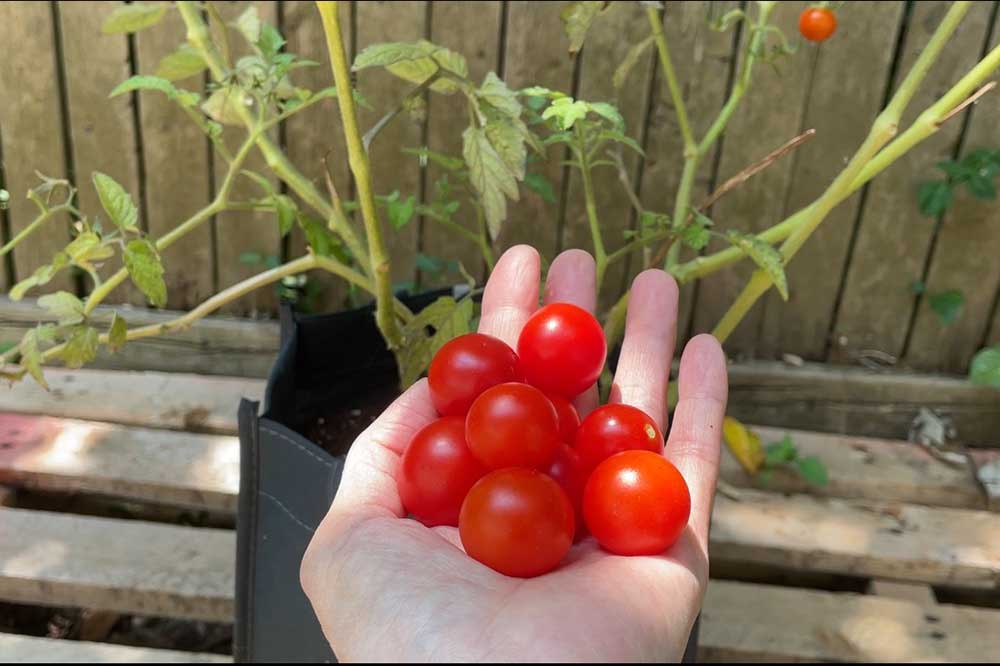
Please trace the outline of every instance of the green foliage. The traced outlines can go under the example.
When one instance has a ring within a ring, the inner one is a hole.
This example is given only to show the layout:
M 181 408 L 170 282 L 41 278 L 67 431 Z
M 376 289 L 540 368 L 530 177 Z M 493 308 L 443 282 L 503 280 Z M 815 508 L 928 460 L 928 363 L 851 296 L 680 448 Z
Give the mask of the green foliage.
M 955 190 L 964 185 L 967 192 L 973 197 L 984 200 L 992 200 L 996 198 L 996 177 L 1000 172 L 1000 149 L 991 149 L 981 148 L 971 152 L 960 160 L 947 160 L 936 163 L 936 167 L 945 173 L 945 179 L 922 183 L 919 187 L 917 195 L 918 206 L 921 214 L 933 218 L 941 216 L 953 204 L 955 197 Z
M 84 304 L 74 295 L 65 291 L 59 291 L 54 293 L 42 296 L 37 300 L 38 305 L 46 310 L 58 321 L 59 325 L 67 325 L 81 323 L 84 319 Z
M 946 181 L 937 181 L 933 182 L 923 183 L 918 190 L 918 206 L 921 213 L 926 216 L 936 218 L 945 212 L 952 202 L 952 191 Z
M 683 228 L 681 234 L 681 240 L 690 248 L 697 251 L 703 249 L 708 243 L 711 237 L 711 232 L 709 228 L 714 225 L 712 220 L 699 211 L 692 209 L 693 214 L 692 221 Z
M 129 194 L 122 186 L 109 176 L 100 172 L 94 172 L 92 176 L 93 182 L 102 206 L 107 213 L 112 223 L 123 231 L 137 231 L 138 210 Z
M 39 340 L 42 331 L 51 328 L 40 325 L 34 329 L 27 332 L 22 339 L 19 348 L 21 359 L 21 364 L 24 368 L 35 380 L 40 385 L 45 389 L 49 388 L 44 376 L 42 369 L 42 361 L 41 352 L 39 346 Z
M 608 3 L 601 1 L 575 1 L 569 3 L 561 12 L 560 17 L 564 25 L 564 30 L 570 41 L 569 52 L 572 56 L 579 52 L 583 45 L 587 33 L 592 23 Z
M 410 195 L 405 199 L 401 199 L 399 191 L 393 191 L 390 195 L 376 197 L 377 201 L 385 206 L 390 223 L 394 229 L 400 229 L 406 226 L 413 218 L 416 208 L 416 196 Z
M 795 469 L 806 482 L 815 486 L 825 486 L 828 482 L 828 475 L 825 465 L 817 458 L 813 456 L 802 457 L 790 437 L 786 434 L 782 440 L 765 445 L 765 452 L 763 464 L 759 473 L 765 482 L 773 471 L 782 467 L 789 467 Z
M 970 364 L 969 377 L 972 383 L 1000 389 L 1000 345 L 982 349 L 974 356 Z
M 108 347 L 113 352 L 119 351 L 125 344 L 127 340 L 127 324 L 125 319 L 117 312 L 115 312 L 108 332 Z
M 964 303 L 964 296 L 959 290 L 949 290 L 934 294 L 928 297 L 928 302 L 933 311 L 937 314 L 941 321 L 945 325 L 949 325 L 956 321 L 960 314 Z
M 455 337 L 470 332 L 473 313 L 473 302 L 467 298 L 457 301 L 450 297 L 441 297 L 414 317 L 403 329 L 403 344 L 396 356 L 400 366 L 401 383 L 404 388 L 414 383 L 428 366 L 435 353 L 447 342 Z
M 469 178 L 478 193 L 485 212 L 490 238 L 496 239 L 507 214 L 506 199 L 519 200 L 519 194 L 515 178 L 488 138 L 485 130 L 469 127 L 463 132 L 463 156 L 469 171 Z
M 431 90 L 450 95 L 460 89 L 460 83 L 452 79 L 449 74 L 464 80 L 468 75 L 468 68 L 465 58 L 458 53 L 424 40 L 411 43 L 384 43 L 371 45 L 357 55 L 352 70 L 357 71 L 372 67 L 384 67 L 390 72 L 398 77 L 416 84 L 422 84 L 434 76 L 442 76 L 430 85 Z
M 110 98 L 132 91 L 150 90 L 162 92 L 171 100 L 176 101 L 183 107 L 194 107 L 200 99 L 198 94 L 188 91 L 179 89 L 168 80 L 157 76 L 149 76 L 137 75 L 131 77 L 114 88 L 109 95 Z
M 154 306 L 161 307 L 165 306 L 167 296 L 165 283 L 163 279 L 164 270 L 156 247 L 149 241 L 145 239 L 136 239 L 128 242 L 125 248 L 123 258 L 131 280 Z
M 789 296 L 786 276 L 781 255 L 775 248 L 756 236 L 735 230 L 729 230 L 726 235 L 727 240 L 751 258 L 758 267 L 766 273 L 778 290 L 783 300 L 787 301 Z
M 526 187 L 540 196 L 546 203 L 553 204 L 557 203 L 555 192 L 553 186 L 543 174 L 535 172 L 525 174 L 524 183 Z
M 202 73 L 208 67 L 199 53 L 194 50 L 191 46 L 185 43 L 181 45 L 178 49 L 161 59 L 156 71 L 155 76 L 172 82 L 185 79 Z
M 97 330 L 85 324 L 78 324 L 70 329 L 63 348 L 59 355 L 67 368 L 79 368 L 96 358 L 99 344 L 99 334 Z
M 118 6 L 104 21 L 101 29 L 104 34 L 130 33 L 139 31 L 157 24 L 164 16 L 168 8 L 167 4 L 160 3 L 152 4 L 135 2 Z

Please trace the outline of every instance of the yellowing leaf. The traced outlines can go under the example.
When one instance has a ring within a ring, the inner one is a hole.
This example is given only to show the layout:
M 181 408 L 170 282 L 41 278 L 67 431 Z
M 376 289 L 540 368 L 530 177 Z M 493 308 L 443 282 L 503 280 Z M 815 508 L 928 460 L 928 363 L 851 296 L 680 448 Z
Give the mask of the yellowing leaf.
M 21 362 L 22 365 L 38 384 L 47 390 L 49 389 L 42 370 L 42 360 L 41 353 L 38 346 L 38 331 L 41 329 L 35 329 L 25 333 L 20 344 Z
M 104 21 L 101 30 L 105 34 L 129 33 L 138 31 L 156 24 L 162 19 L 168 8 L 166 4 L 147 4 L 134 2 L 117 7 Z
M 113 352 L 119 351 L 125 344 L 127 340 L 127 324 L 123 317 L 117 312 L 115 312 L 112 319 L 108 334 L 108 347 Z
M 403 329 L 403 345 L 397 356 L 400 367 L 400 374 L 403 387 L 407 387 L 417 380 L 440 348 L 451 339 L 469 332 L 473 311 L 473 302 L 467 298 L 459 302 L 450 297 L 441 297 L 417 314 Z
M 84 304 L 74 295 L 65 291 L 59 291 L 54 293 L 41 296 L 38 300 L 38 305 L 46 309 L 56 318 L 60 325 L 75 324 L 81 322 L 84 318 Z
M 564 30 L 570 41 L 569 54 L 576 54 L 581 49 L 587 33 L 592 23 L 606 3 L 601 1 L 575 1 L 568 4 L 561 13 L 560 17 L 564 25 Z
M 424 40 L 411 43 L 384 43 L 371 45 L 363 50 L 356 58 L 352 69 L 356 71 L 375 66 L 382 66 L 399 78 L 418 84 L 422 83 L 442 69 L 462 78 L 466 78 L 468 74 L 467 62 L 462 55 Z M 442 77 L 431 85 L 431 90 L 448 94 L 455 92 L 460 88 L 454 80 Z
M 129 242 L 126 246 L 124 254 L 124 261 L 132 282 L 142 291 L 153 305 L 163 307 L 166 303 L 166 287 L 163 278 L 164 270 L 157 249 L 146 239 L 137 239 Z
M 214 91 L 201 107 L 204 112 L 214 120 L 225 125 L 241 125 L 240 105 L 244 105 L 247 98 L 243 92 L 235 87 L 227 86 Z
M 79 325 L 72 328 L 69 336 L 60 354 L 66 366 L 70 368 L 79 368 L 96 357 L 99 341 L 99 335 L 96 329 L 85 325 Z
M 772 246 L 754 235 L 742 233 L 731 229 L 727 234 L 728 240 L 752 259 L 770 278 L 779 292 L 783 300 L 787 301 L 789 297 L 786 275 L 781 254 Z
M 198 74 L 205 70 L 207 66 L 200 54 L 187 44 L 182 44 L 177 51 L 167 55 L 159 62 L 156 72 L 156 76 L 169 81 L 176 81 L 185 79 Z
M 759 436 L 745 427 L 739 420 L 726 416 L 723 423 L 723 435 L 729 449 L 740 464 L 749 474 L 754 474 L 759 470 L 765 459 L 765 454 L 763 450 Z
M 463 132 L 463 156 L 468 167 L 470 180 L 480 196 L 484 209 L 490 236 L 495 240 L 507 215 L 506 197 L 518 201 L 519 195 L 516 180 L 501 157 L 494 148 L 484 130 L 470 127 Z
M 122 230 L 135 230 L 138 222 L 138 210 L 129 194 L 122 185 L 106 174 L 99 172 L 92 173 L 93 183 L 102 206 L 114 224 Z
M 624 86 L 630 72 L 639 61 L 643 53 L 654 42 L 654 36 L 651 35 L 635 45 L 630 49 L 621 63 L 615 71 L 612 78 L 613 85 L 616 90 L 620 89 Z

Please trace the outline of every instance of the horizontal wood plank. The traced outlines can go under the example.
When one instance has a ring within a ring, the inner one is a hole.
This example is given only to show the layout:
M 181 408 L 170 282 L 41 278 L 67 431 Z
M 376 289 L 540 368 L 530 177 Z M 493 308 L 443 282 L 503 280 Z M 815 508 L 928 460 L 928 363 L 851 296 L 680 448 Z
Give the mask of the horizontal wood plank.
M 703 607 L 699 643 L 699 660 L 711 662 L 753 661 L 766 663 L 815 661 L 878 662 L 979 662 L 992 660 L 1000 651 L 1000 611 L 988 609 L 947 605 L 926 606 L 908 601 L 880 597 L 713 580 L 709 585 Z
M 235 533 L 230 531 L 6 508 L 0 508 L 0 598 L 14 602 L 91 607 L 128 613 L 229 622 L 233 617 Z
M 156 649 L 94 642 L 45 638 L 4 633 L 0 633 L 0 654 L 5 662 L 18 663 L 220 663 L 232 663 L 232 658 L 224 655 Z

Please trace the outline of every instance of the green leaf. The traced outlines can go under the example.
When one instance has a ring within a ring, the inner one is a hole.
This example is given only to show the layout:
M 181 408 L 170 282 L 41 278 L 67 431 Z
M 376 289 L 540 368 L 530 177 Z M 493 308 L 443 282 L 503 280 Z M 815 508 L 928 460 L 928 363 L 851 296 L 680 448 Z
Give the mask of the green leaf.
M 166 303 L 167 294 L 165 283 L 163 279 L 164 270 L 158 253 L 154 245 L 145 239 L 136 239 L 131 241 L 126 245 L 124 255 L 124 262 L 132 281 L 142 292 L 152 304 L 158 307 L 163 307 Z
M 170 99 L 176 101 L 184 107 L 192 107 L 196 105 L 200 98 L 198 94 L 189 91 L 176 88 L 171 82 L 163 78 L 154 76 L 133 76 L 114 88 L 108 98 L 112 98 L 121 94 L 138 90 L 153 90 L 163 92 Z
M 119 351 L 125 344 L 127 340 L 127 324 L 124 318 L 118 312 L 114 312 L 108 335 L 108 347 L 113 352 Z
M 932 309 L 938 316 L 944 325 L 949 325 L 956 321 L 960 313 L 964 303 L 964 295 L 959 291 L 953 290 L 932 294 L 928 299 L 928 303 Z
M 414 383 L 428 366 L 435 353 L 447 342 L 455 337 L 470 332 L 470 324 L 473 313 L 473 301 L 467 298 L 457 302 L 452 297 L 442 297 L 421 311 L 402 329 L 403 345 L 397 356 L 399 362 L 402 387 L 407 387 Z
M 225 86 L 214 91 L 201 107 L 208 116 L 224 125 L 242 125 L 239 109 L 241 105 L 245 106 L 246 97 L 244 92 L 235 86 Z
M 509 89 L 505 82 L 493 72 L 489 72 L 480 87 L 475 93 L 476 97 L 484 101 L 502 113 L 514 117 L 520 117 L 522 107 L 515 93 Z
M 99 236 L 94 231 L 82 231 L 66 247 L 63 251 L 67 257 L 69 262 L 87 270 L 95 270 L 94 262 L 99 262 L 114 256 L 114 248 L 110 245 L 104 244 Z
M 967 179 L 969 175 L 974 174 L 965 164 L 951 160 L 937 162 L 936 166 L 947 174 L 953 183 L 960 183 Z
M 67 368 L 79 368 L 96 358 L 99 344 L 99 334 L 95 328 L 84 325 L 77 325 L 72 328 L 64 346 L 59 355 Z
M 63 268 L 69 265 L 69 257 L 64 250 L 57 253 L 54 257 L 52 263 L 40 266 L 28 277 L 15 284 L 11 289 L 8 295 L 13 301 L 18 301 L 32 288 L 36 286 L 41 286 L 47 283 Z
M 787 282 L 781 255 L 776 249 L 756 236 L 739 232 L 731 229 L 727 234 L 727 239 L 755 262 L 759 268 L 767 274 L 778 290 L 783 300 L 787 301 L 789 296 Z
M 697 210 L 693 210 L 694 219 L 682 230 L 681 239 L 686 245 L 695 250 L 701 250 L 707 245 L 711 237 L 711 233 L 708 228 L 713 225 L 712 220 Z
M 786 434 L 782 440 L 767 444 L 765 448 L 765 454 L 764 465 L 768 467 L 774 467 L 795 460 L 797 456 L 797 450 L 789 435 Z
M 812 456 L 796 460 L 795 463 L 799 473 L 806 482 L 815 486 L 824 486 L 828 484 L 828 474 L 825 465 L 816 457 Z
M 275 195 L 272 199 L 276 210 L 280 233 L 282 237 L 286 236 L 291 230 L 295 222 L 297 206 L 291 198 L 285 195 Z
M 408 224 L 413 217 L 416 204 L 415 196 L 411 195 L 403 201 L 391 201 L 387 203 L 387 211 L 390 223 L 397 230 L 402 228 Z
M 925 216 L 935 218 L 941 215 L 950 206 L 952 199 L 952 192 L 947 182 L 943 181 L 933 181 L 935 182 L 922 183 L 918 191 L 918 206 L 921 213 Z
M 256 6 L 252 5 L 242 12 L 233 24 L 232 24 L 250 45 L 256 45 L 261 36 L 262 23 Z
M 119 6 L 104 20 L 101 30 L 105 34 L 114 34 L 135 32 L 153 26 L 162 19 L 168 8 L 166 4 L 147 4 L 136 2 Z
M 519 197 L 516 180 L 490 142 L 484 130 L 470 127 L 463 132 L 463 156 L 468 167 L 470 180 L 479 194 L 484 210 L 490 235 L 495 241 L 507 214 L 506 197 L 516 201 Z
M 589 28 L 606 3 L 601 1 L 575 1 L 570 3 L 562 10 L 560 17 L 564 25 L 564 31 L 570 41 L 569 52 L 572 56 L 580 51 Z
M 589 110 L 608 120 L 612 125 L 612 129 L 616 132 L 624 135 L 625 127 L 625 122 L 618 109 L 610 103 L 598 102 L 596 103 L 589 103 Z M 640 154 L 643 152 L 639 149 Z
M 201 73 L 206 69 L 207 65 L 199 53 L 188 44 L 184 43 L 177 50 L 161 59 L 156 70 L 156 76 L 169 81 L 175 81 L 182 80 Z
M 462 55 L 424 40 L 411 43 L 385 43 L 372 45 L 364 49 L 356 58 L 352 69 L 356 71 L 375 66 L 383 66 L 396 76 L 416 84 L 422 83 L 442 69 L 446 70 L 463 79 L 467 77 L 468 71 L 466 60 Z M 454 80 L 443 78 L 430 85 L 431 90 L 448 94 L 455 92 L 460 88 Z
M 523 181 L 526 187 L 540 196 L 546 203 L 553 204 L 557 203 L 556 196 L 552 184 L 547 180 L 545 176 L 539 173 L 527 173 Z
M 654 36 L 652 34 L 642 41 L 636 44 L 630 49 L 621 63 L 616 69 L 613 75 L 612 80 L 613 85 L 616 90 L 620 90 L 625 84 L 629 74 L 638 62 L 645 51 L 654 41 Z
M 549 98 L 553 99 L 566 96 L 565 94 L 540 86 L 532 86 L 518 91 L 517 94 L 522 96 L 540 98 Z
M 238 259 L 240 263 L 247 265 L 257 265 L 262 263 L 264 258 L 262 254 L 258 252 L 244 252 L 240 254 Z
M 265 23 L 261 28 L 260 34 L 260 38 L 256 41 L 256 45 L 266 59 L 271 60 L 275 58 L 281 48 L 285 45 L 286 41 L 280 33 L 274 26 Z
M 462 159 L 431 150 L 425 147 L 419 148 L 405 148 L 401 151 L 406 154 L 417 156 L 420 161 L 421 167 L 425 167 L 429 161 L 449 171 L 455 171 L 463 168 L 465 164 Z
M 297 221 L 305 236 L 307 244 L 314 254 L 321 256 L 333 256 L 346 263 L 346 256 L 341 252 L 339 240 L 328 228 L 324 222 L 300 211 L 297 215 Z
M 976 174 L 968 179 L 965 184 L 969 193 L 976 198 L 984 200 L 992 200 L 996 198 L 997 192 L 995 183 L 992 176 L 987 176 Z
M 409 60 L 415 60 L 427 57 L 426 49 L 418 42 L 414 43 L 402 42 L 389 42 L 370 45 L 361 51 L 356 57 L 352 67 L 353 72 L 372 67 L 384 67 L 399 62 Z
M 423 272 L 433 274 L 440 274 L 444 269 L 444 262 L 440 258 L 432 257 L 422 253 L 418 253 L 416 257 L 416 267 Z
M 542 119 L 547 120 L 551 118 L 555 118 L 560 129 L 567 130 L 571 128 L 576 121 L 585 117 L 590 109 L 590 105 L 582 101 L 574 100 L 569 97 L 561 97 L 553 101 L 550 105 L 542 114 Z
M 137 231 L 138 211 L 129 193 L 117 182 L 111 177 L 100 172 L 93 172 L 92 179 L 100 201 L 112 222 L 120 229 L 124 231 Z
M 483 103 L 481 106 L 487 121 L 484 128 L 490 143 L 504 162 L 511 173 L 519 180 L 523 180 L 525 173 L 525 165 L 527 157 L 527 150 L 524 143 L 524 138 L 517 126 L 512 123 L 510 117 L 505 115 L 490 105 Z
M 60 325 L 67 325 L 81 323 L 84 318 L 84 304 L 74 295 L 65 291 L 59 291 L 54 293 L 41 296 L 38 300 L 38 305 L 47 310 L 55 317 Z
M 48 390 L 49 387 L 44 377 L 42 369 L 42 359 L 38 344 L 39 332 L 42 327 L 38 327 L 25 333 L 21 341 L 20 346 L 21 364 L 40 386 Z
M 989 348 L 985 348 L 976 353 L 970 364 L 969 378 L 972 383 L 1000 389 L 1000 345 Z
M 635 140 L 620 132 L 609 130 L 603 130 L 598 134 L 598 138 L 602 140 L 608 140 L 623 144 L 631 149 L 640 155 L 645 156 L 645 154 L 642 148 Z

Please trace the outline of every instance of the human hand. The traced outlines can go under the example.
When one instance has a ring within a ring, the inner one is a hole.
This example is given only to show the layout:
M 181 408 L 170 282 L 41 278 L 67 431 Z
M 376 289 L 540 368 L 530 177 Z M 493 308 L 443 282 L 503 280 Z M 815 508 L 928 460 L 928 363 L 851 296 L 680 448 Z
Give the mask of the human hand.
M 464 555 L 457 527 L 428 527 L 406 517 L 395 482 L 401 456 L 414 433 L 437 417 L 424 379 L 411 386 L 355 442 L 348 453 L 338 494 L 302 560 L 301 581 L 333 650 L 341 661 L 680 661 L 708 580 L 707 538 L 720 452 L 721 426 L 727 399 L 726 361 L 717 340 L 704 334 L 689 341 L 681 360 L 678 401 L 664 452 L 683 474 L 691 493 L 692 506 L 688 526 L 670 550 L 658 556 L 625 557 L 608 554 L 590 536 L 574 546 L 557 571 L 531 579 L 509 578 Z M 675 338 L 678 292 L 675 281 L 660 270 L 647 270 L 633 281 L 623 344 L 610 399 L 643 409 L 666 431 L 667 385 Z M 479 331 L 499 338 L 515 348 L 520 329 L 538 306 L 540 263 L 535 249 L 520 245 L 505 252 L 489 279 L 483 299 Z M 550 266 L 544 300 L 570 302 L 593 312 L 596 298 L 594 261 L 588 253 L 574 249 L 561 254 Z M 576 399 L 581 418 L 597 405 L 596 387 Z

